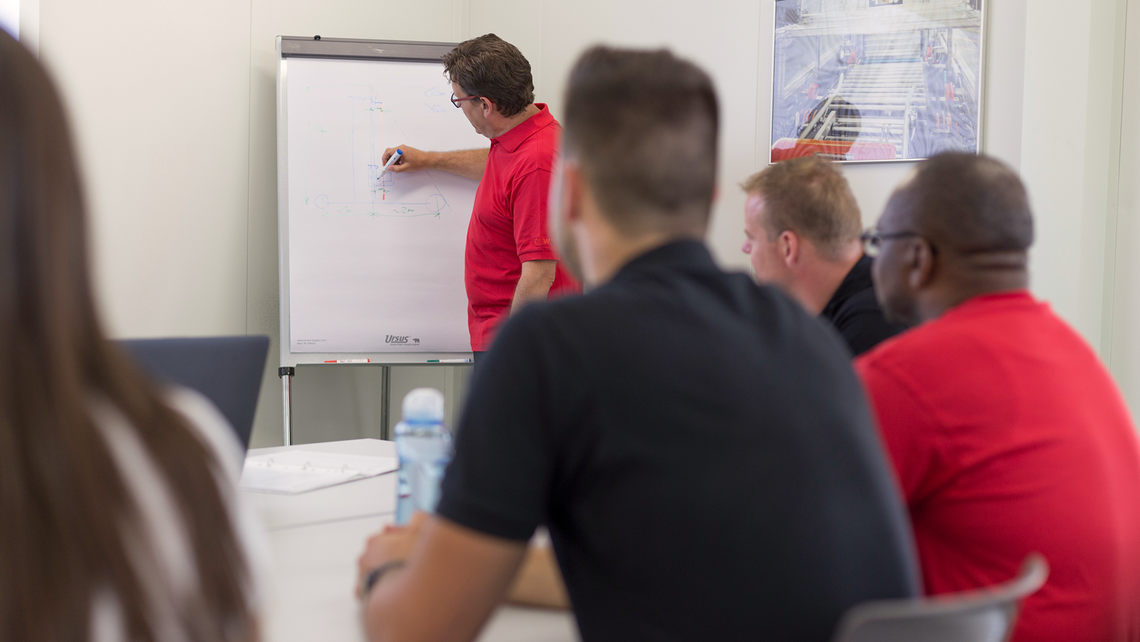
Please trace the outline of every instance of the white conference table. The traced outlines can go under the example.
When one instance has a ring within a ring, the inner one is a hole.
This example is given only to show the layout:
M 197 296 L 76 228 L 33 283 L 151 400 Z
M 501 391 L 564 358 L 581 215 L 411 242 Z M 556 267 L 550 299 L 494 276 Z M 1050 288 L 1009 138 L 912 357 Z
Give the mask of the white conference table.
M 296 495 L 278 495 L 248 491 L 241 492 L 261 518 L 267 532 L 271 554 L 268 603 L 263 630 L 266 642 L 363 642 L 365 638 L 362 627 L 360 606 L 353 594 L 357 561 L 367 538 L 394 520 L 395 472 L 380 476 Z M 572 615 L 567 612 L 504 606 L 495 613 L 479 638 L 480 642 L 576 642 L 579 638 Z M 251 450 L 249 457 L 294 449 L 343 454 L 396 457 L 393 442 L 364 439 Z

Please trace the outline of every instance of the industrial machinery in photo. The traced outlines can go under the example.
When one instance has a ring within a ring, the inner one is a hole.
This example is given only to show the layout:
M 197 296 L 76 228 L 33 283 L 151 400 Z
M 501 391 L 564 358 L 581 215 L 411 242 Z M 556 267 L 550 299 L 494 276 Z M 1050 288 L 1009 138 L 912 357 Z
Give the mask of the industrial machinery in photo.
M 984 0 L 777 0 L 775 20 L 771 162 L 816 153 L 839 161 L 882 161 L 920 159 L 945 151 L 977 152 L 980 139 Z

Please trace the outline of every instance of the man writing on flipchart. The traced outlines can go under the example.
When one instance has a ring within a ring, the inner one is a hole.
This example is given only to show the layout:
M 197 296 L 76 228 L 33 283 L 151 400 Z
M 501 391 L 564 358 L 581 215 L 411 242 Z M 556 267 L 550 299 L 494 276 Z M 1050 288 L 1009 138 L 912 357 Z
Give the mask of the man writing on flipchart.
M 465 278 L 470 336 L 476 364 L 482 352 L 488 350 L 500 321 L 530 301 L 545 299 L 555 293 L 581 288 L 559 265 L 547 231 L 548 190 L 562 128 L 543 103 L 535 103 L 530 65 L 517 48 L 490 33 L 464 42 L 442 58 L 453 89 L 452 103 L 463 112 L 477 132 L 491 140 L 491 148 L 432 153 L 405 146 L 386 149 L 382 158 L 385 164 L 399 148 L 403 155 L 388 171 L 442 170 L 480 181 L 469 225 L 465 255 Z

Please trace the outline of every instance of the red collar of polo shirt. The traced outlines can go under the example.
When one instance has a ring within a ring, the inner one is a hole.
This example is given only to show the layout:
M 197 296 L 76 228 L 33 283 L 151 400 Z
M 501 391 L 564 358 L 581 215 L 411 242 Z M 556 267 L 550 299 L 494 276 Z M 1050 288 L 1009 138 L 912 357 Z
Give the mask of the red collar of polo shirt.
M 500 136 L 492 139 L 492 142 L 501 145 L 510 153 L 514 153 L 521 143 L 541 129 L 555 121 L 547 108 L 547 104 L 535 103 L 540 111 Z
M 992 292 L 974 296 L 945 311 L 940 318 L 953 317 L 972 314 L 977 308 L 990 309 L 994 304 L 1006 307 L 1012 306 L 1016 307 L 1025 305 L 1036 306 L 1040 303 L 1034 298 L 1028 289 L 1018 289 L 1006 291 Z

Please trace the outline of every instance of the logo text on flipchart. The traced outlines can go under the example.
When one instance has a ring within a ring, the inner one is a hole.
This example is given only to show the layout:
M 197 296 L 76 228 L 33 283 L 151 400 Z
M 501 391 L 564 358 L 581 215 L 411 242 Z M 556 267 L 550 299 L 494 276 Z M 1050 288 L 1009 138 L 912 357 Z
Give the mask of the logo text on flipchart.
M 386 335 L 385 342 L 386 344 L 401 345 L 417 345 L 421 342 L 419 338 L 410 337 L 409 335 Z

